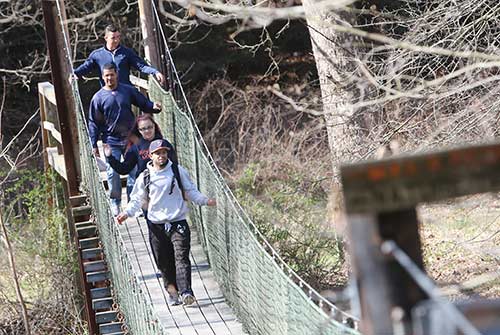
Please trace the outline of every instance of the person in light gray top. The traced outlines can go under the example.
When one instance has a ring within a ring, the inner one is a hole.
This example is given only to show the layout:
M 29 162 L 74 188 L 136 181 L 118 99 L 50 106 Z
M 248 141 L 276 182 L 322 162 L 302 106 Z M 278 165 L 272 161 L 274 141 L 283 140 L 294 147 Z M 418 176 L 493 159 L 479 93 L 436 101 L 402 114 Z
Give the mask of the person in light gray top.
M 149 148 L 151 161 L 137 179 L 131 194 L 131 198 L 124 211 L 116 217 L 119 224 L 138 213 L 143 203 L 147 202 L 146 220 L 153 237 L 152 246 L 154 254 L 158 255 L 157 264 L 163 276 L 164 284 L 169 296 L 169 305 L 175 305 L 181 302 L 185 305 L 191 305 L 196 301 L 191 287 L 191 265 L 189 257 L 190 247 L 190 229 L 186 220 L 189 209 L 187 205 L 188 200 L 198 205 L 216 206 L 216 200 L 206 196 L 199 191 L 191 180 L 188 173 L 182 166 L 178 165 L 180 177 L 183 186 L 184 194 L 177 184 L 172 167 L 174 163 L 168 159 L 169 144 L 164 138 L 152 141 Z M 179 302 L 179 292 L 181 297 Z
M 187 216 L 189 209 L 181 191 L 176 182 L 172 167 L 172 163 L 169 159 L 168 162 L 163 168 L 157 170 L 152 160 L 147 165 L 150 177 L 149 195 L 146 190 L 144 179 L 144 173 L 140 174 L 132 191 L 131 198 L 124 211 L 128 217 L 133 217 L 141 208 L 141 204 L 148 196 L 149 198 L 147 209 L 148 213 L 148 219 L 155 224 L 185 220 Z M 182 166 L 178 165 L 179 172 L 187 199 L 198 205 L 209 205 L 209 198 L 199 192 L 191 180 L 187 171 Z M 167 141 L 163 140 L 156 140 L 159 141 Z

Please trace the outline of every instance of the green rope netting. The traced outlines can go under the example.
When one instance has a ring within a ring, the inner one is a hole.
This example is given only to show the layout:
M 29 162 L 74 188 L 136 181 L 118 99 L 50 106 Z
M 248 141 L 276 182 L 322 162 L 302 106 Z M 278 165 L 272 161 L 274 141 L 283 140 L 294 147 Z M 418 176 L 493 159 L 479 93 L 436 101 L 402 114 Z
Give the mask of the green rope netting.
M 243 324 L 245 330 L 250 334 L 358 334 L 354 330 L 328 316 L 292 279 L 291 273 L 270 254 L 266 251 L 258 232 L 239 206 L 211 159 L 189 111 L 181 111 L 169 93 L 162 90 L 154 81 L 150 81 L 150 98 L 155 101 L 161 101 L 164 108 L 160 114 L 155 115 L 165 137 L 173 142 L 178 153 L 180 164 L 188 169 L 192 177 L 196 181 L 201 192 L 211 197 L 217 197 L 217 208 L 192 208 L 190 222 L 197 227 L 201 241 L 208 256 L 210 264 L 226 298 Z
M 357 334 L 359 333 L 326 314 L 296 282 L 297 276 L 281 262 L 277 262 L 279 256 L 266 250 L 265 241 L 239 206 L 210 157 L 190 113 L 181 111 L 170 94 L 162 90 L 154 81 L 150 81 L 150 96 L 153 101 L 162 101 L 163 111 L 155 116 L 165 137 L 175 144 L 181 164 L 187 168 L 202 192 L 217 199 L 217 208 L 193 207 L 190 216 L 191 223 L 196 226 L 203 246 L 208 256 L 211 267 L 228 302 L 249 334 Z M 103 246 L 107 264 L 111 272 L 113 294 L 124 316 L 130 334 L 168 334 L 167 330 L 160 324 L 149 295 L 141 289 L 138 277 L 133 271 L 131 257 L 125 250 L 123 239 L 110 211 L 109 202 L 92 151 L 81 104 L 77 113 L 82 170 L 82 192 L 88 195 Z M 79 101 L 78 92 L 75 88 L 75 98 Z

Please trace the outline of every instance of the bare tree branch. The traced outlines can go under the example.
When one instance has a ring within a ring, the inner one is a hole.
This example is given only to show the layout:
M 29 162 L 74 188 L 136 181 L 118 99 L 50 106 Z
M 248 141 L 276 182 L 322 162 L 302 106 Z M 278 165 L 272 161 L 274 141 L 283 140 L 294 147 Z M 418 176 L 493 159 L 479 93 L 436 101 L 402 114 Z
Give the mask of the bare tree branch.
M 79 24 L 84 23 L 88 21 L 94 20 L 104 15 L 110 10 L 112 6 L 115 2 L 115 0 L 110 0 L 103 8 L 93 13 L 90 13 L 81 17 L 77 18 L 67 19 L 65 22 L 66 24 L 75 23 Z
M 271 87 L 268 87 L 269 91 L 284 100 L 291 105 L 294 110 L 305 113 L 310 114 L 314 116 L 321 116 L 325 114 L 321 111 L 317 111 L 312 109 L 302 107 L 298 105 L 297 104 L 293 99 L 285 95 L 281 92 Z

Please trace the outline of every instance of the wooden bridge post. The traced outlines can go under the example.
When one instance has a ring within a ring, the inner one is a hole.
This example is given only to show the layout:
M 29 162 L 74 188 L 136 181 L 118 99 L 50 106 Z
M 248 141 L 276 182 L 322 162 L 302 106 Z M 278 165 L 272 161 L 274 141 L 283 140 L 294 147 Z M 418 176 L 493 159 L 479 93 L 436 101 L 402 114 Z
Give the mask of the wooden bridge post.
M 398 323 L 408 331 L 410 326 L 411 310 L 418 302 L 426 298 L 426 296 L 408 274 L 393 260 L 382 254 L 381 245 L 385 240 L 394 240 L 423 270 L 423 265 L 418 232 L 418 222 L 415 209 L 392 212 L 380 213 L 348 213 L 350 241 L 349 245 L 353 269 L 360 294 L 363 318 L 361 326 L 364 334 L 394 334 L 394 324 Z M 398 314 L 398 319 L 393 318 Z
M 45 95 L 41 93 L 42 88 L 40 82 L 38 85 L 39 94 L 38 92 L 39 100 L 41 127 L 42 143 L 43 151 L 44 171 L 47 176 L 50 167 L 48 149 L 50 145 L 49 142 L 49 135 L 48 130 L 44 126 L 46 122 L 48 122 L 47 112 L 48 106 Z M 46 185 L 47 197 L 47 205 L 50 211 L 54 206 L 53 194 L 51 190 L 52 185 Z
M 79 184 L 81 180 L 81 170 L 79 150 L 79 145 L 76 114 L 76 105 L 68 78 L 72 72 L 70 60 L 68 58 L 68 52 L 63 31 L 64 30 L 68 36 L 66 27 L 62 25 L 58 15 L 61 15 L 64 21 L 66 18 L 65 9 L 63 0 L 42 0 L 42 7 L 44 16 L 46 36 L 52 75 L 52 81 L 55 91 L 60 130 L 63 140 L 63 148 L 68 187 L 70 196 L 74 196 L 79 194 Z M 59 3 L 60 14 L 58 10 L 56 1 L 60 2 Z
M 49 147 L 49 137 L 47 129 L 45 129 L 43 125 L 47 121 L 47 106 L 45 96 L 39 92 L 38 96 L 39 96 L 40 117 L 41 121 L 41 127 L 42 143 L 43 151 L 44 169 L 46 173 L 50 166 L 49 164 L 48 153 L 46 149 L 47 148 Z M 40 91 L 40 87 L 39 90 Z
M 392 324 L 389 318 L 391 307 L 389 301 L 390 294 L 388 273 L 380 265 L 383 261 L 383 256 L 380 250 L 381 238 L 376 228 L 376 215 L 372 214 L 354 214 L 352 213 L 348 215 L 350 241 L 349 248 L 353 270 L 360 298 L 362 321 L 360 325 L 362 333 L 367 334 L 392 334 Z
M 155 15 L 152 8 L 152 0 L 139 0 L 138 2 L 140 18 L 141 27 L 144 44 L 145 57 L 151 64 L 165 75 L 161 59 L 161 51 L 158 42 L 158 32 L 155 28 Z
M 59 125 L 62 141 L 66 175 L 66 183 L 63 183 L 63 187 L 67 211 L 69 232 L 78 251 L 79 272 L 80 280 L 79 284 L 84 296 L 85 317 L 88 322 L 89 334 L 97 334 L 97 327 L 91 303 L 89 286 L 86 282 L 81 253 L 78 242 L 70 199 L 80 194 L 79 187 L 81 180 L 81 165 L 79 151 L 79 146 L 76 103 L 73 95 L 73 91 L 70 85 L 69 78 L 72 71 L 70 57 L 68 29 L 64 23 L 66 19 L 64 0 L 42 0 L 42 7 L 45 26 L 45 31 L 54 88 Z
M 417 215 L 415 207 L 419 202 L 431 202 L 471 194 L 500 190 L 500 144 L 479 145 L 439 152 L 407 156 L 395 157 L 383 160 L 345 165 L 340 168 L 350 237 L 350 251 L 354 273 L 360 296 L 362 315 L 361 329 L 365 334 L 392 334 L 398 331 L 404 334 L 411 334 L 412 310 L 416 305 L 427 297 L 415 281 L 395 259 L 382 253 L 381 246 L 384 241 L 394 241 L 399 248 L 406 253 L 415 265 L 423 270 L 423 263 Z

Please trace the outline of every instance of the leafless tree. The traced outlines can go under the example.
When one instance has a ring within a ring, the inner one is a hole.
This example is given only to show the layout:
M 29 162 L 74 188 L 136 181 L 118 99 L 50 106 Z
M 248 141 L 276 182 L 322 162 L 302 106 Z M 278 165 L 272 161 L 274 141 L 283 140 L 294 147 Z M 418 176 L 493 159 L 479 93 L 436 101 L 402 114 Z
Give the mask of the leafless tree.
M 0 48 L 4 56 L 0 61 L 0 75 L 6 78 L 6 87 L 0 87 L 1 92 L 6 91 L 8 98 L 4 106 L 4 136 L 10 137 L 18 131 L 18 125 L 24 124 L 25 114 L 18 111 L 32 110 L 36 101 L 36 82 L 50 79 L 50 67 L 45 42 L 45 34 L 41 6 L 41 0 L 0 0 Z M 94 0 L 85 0 L 81 1 L 65 1 L 71 40 L 73 59 L 80 62 L 88 55 L 91 50 L 102 44 L 102 32 L 105 25 L 111 22 L 123 27 L 131 26 L 131 29 L 125 29 L 128 33 L 124 38 L 124 42 L 134 45 L 139 39 L 137 24 L 135 20 L 137 9 L 134 3 L 123 4 L 114 0 L 110 1 Z
M 324 113 L 334 168 L 341 162 L 370 158 L 382 148 L 396 147 L 401 151 L 415 150 L 419 151 L 440 146 L 480 140 L 497 136 L 496 123 L 498 119 L 497 87 L 500 56 L 498 49 L 499 3 L 493 0 L 467 1 L 357 1 L 336 1 L 304 0 L 301 5 L 294 2 L 214 1 L 162 0 L 160 4 L 164 16 L 181 29 L 195 25 L 201 20 L 214 24 L 236 19 L 240 25 L 239 31 L 268 25 L 276 19 L 305 19 L 309 28 L 320 81 Z
M 0 159 L 6 162 L 11 167 L 2 181 L 0 181 L 0 225 L 2 232 L 2 239 L 7 250 L 11 272 L 12 279 L 14 283 L 16 294 L 21 310 L 26 334 L 31 335 L 31 330 L 26 305 L 24 300 L 19 281 L 14 252 L 10 241 L 8 232 L 4 218 L 8 218 L 8 215 L 4 216 L 3 207 L 4 209 L 3 185 L 6 179 L 7 179 L 11 172 L 15 170 L 21 162 L 29 156 L 29 146 L 37 137 L 32 137 L 31 139 L 22 150 L 13 156 L 10 150 L 18 136 L 26 127 L 22 128 L 19 134 L 16 135 L 7 145 L 3 146 L 1 122 L 0 123 Z M 3 113 L 3 108 L 0 107 L 0 121 Z M 4 87 L 5 85 L 5 77 L 4 79 Z M 3 98 L 5 98 L 5 90 L 4 94 Z

